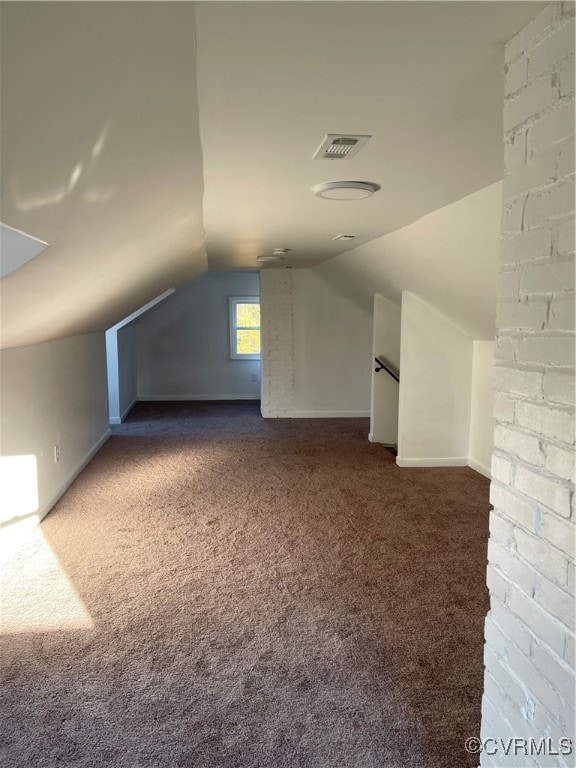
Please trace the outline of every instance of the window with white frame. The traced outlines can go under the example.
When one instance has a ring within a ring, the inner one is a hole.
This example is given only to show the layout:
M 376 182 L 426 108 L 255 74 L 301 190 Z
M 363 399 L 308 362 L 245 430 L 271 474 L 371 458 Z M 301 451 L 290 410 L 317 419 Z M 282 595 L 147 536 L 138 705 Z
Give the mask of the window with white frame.
M 229 297 L 230 336 L 230 358 L 236 360 L 260 360 L 260 308 L 259 297 L 255 296 L 247 297 Z

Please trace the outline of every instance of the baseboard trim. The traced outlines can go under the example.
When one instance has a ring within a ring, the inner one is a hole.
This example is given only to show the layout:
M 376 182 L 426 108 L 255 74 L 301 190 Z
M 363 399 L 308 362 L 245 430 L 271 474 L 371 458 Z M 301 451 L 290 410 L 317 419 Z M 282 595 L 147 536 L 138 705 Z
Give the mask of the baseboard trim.
M 97 442 L 88 452 L 79 463 L 76 467 L 57 489 L 47 502 L 44 503 L 38 510 L 36 514 L 39 523 L 55 505 L 68 489 L 79 475 L 110 437 L 112 432 L 108 429 Z
M 109 423 L 112 425 L 119 425 L 123 423 L 129 413 L 139 400 L 136 397 L 127 408 L 123 412 L 120 416 L 113 416 L 109 417 Z
M 386 447 L 392 447 L 397 448 L 397 442 L 389 442 L 384 440 L 376 439 L 373 433 L 371 431 L 368 435 L 368 440 L 372 443 L 379 445 L 382 445 Z
M 224 401 L 233 400 L 252 400 L 256 401 L 260 400 L 260 395 L 234 394 L 223 394 L 201 395 L 190 394 L 188 395 L 165 395 L 139 396 L 138 401 L 146 402 L 165 401 L 216 401 L 220 400 Z
M 370 416 L 370 411 L 292 411 L 292 418 L 364 418 Z
M 445 467 L 468 466 L 468 457 L 449 457 L 427 458 L 404 458 L 396 457 L 396 462 L 398 466 L 406 468 L 411 467 Z
M 468 466 L 475 471 L 491 480 L 491 472 L 490 468 L 471 458 L 468 458 Z

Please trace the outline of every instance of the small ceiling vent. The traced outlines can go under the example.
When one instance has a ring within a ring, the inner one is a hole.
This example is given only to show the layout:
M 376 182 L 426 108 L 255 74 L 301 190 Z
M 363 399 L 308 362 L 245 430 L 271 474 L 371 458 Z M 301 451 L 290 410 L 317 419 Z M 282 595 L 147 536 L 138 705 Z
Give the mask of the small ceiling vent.
M 286 259 L 288 252 L 292 249 L 286 248 L 282 248 L 278 247 L 273 249 L 271 254 L 267 254 L 259 255 L 256 260 L 261 263 L 274 262 L 278 262 L 283 261 Z
M 256 261 L 260 263 L 279 262 L 285 260 L 285 256 L 278 255 L 274 254 L 264 254 L 257 257 Z
M 314 159 L 323 159 L 340 160 L 351 159 L 367 142 L 372 137 L 368 135 L 328 134 L 313 156 Z

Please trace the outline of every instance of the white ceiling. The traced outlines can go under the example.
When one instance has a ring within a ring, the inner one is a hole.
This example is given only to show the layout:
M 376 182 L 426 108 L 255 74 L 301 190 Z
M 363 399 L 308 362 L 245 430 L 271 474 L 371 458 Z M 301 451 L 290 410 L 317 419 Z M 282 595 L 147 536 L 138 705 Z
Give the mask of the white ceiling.
M 500 179 L 502 172 L 502 46 L 546 4 L 526 2 L 291 2 L 2 2 L 2 174 L 1 222 L 50 244 L 46 250 L 1 279 L 1 346 L 16 346 L 108 328 L 166 290 L 188 282 L 207 268 L 204 224 L 207 232 L 210 267 L 217 269 L 255 268 L 255 257 L 276 247 L 290 247 L 292 265 L 314 265 L 347 249 L 331 239 L 342 232 L 360 235 L 348 248 L 376 239 Z M 383 187 L 371 200 L 333 203 L 312 197 L 311 185 L 340 178 L 372 180 Z M 373 137 L 353 160 L 340 163 L 310 159 L 326 132 L 373 133 Z
M 435 211 L 400 229 L 344 253 L 314 268 L 316 273 L 371 311 L 374 293 L 379 293 L 400 305 L 402 291 L 411 291 L 435 308 L 473 338 L 494 340 L 500 238 L 501 182 L 497 182 L 447 206 Z
M 49 243 L 46 251 L 1 279 L 1 346 L 17 346 L 65 336 L 106 329 L 164 291 L 189 280 L 207 268 L 202 215 L 203 176 L 196 93 L 194 10 L 193 3 L 2 2 L 2 167 L 1 219 L 8 225 Z
M 503 45 L 546 4 L 529 2 L 205 2 L 197 4 L 198 90 L 205 182 L 204 214 L 210 268 L 254 268 L 256 256 L 277 247 L 291 248 L 290 264 L 307 267 L 401 227 L 502 178 Z M 316 199 L 309 190 L 315 183 L 341 179 L 367 180 L 381 184 L 382 190 L 366 201 L 334 202 Z M 367 145 L 350 161 L 311 160 L 324 135 L 332 131 L 374 135 Z M 358 240 L 345 244 L 332 242 L 341 233 L 359 234 Z

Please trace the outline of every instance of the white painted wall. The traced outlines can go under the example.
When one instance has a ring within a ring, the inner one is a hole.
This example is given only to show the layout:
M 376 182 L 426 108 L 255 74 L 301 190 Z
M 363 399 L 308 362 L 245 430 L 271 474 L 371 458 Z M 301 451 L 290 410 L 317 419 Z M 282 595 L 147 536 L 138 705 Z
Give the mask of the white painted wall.
M 389 445 L 396 445 L 398 441 L 398 416 L 399 384 L 383 370 L 376 373 L 374 358 L 381 355 L 388 359 L 399 371 L 400 365 L 401 307 L 388 299 L 378 294 L 374 294 L 373 331 L 371 407 L 370 441 Z
M 124 419 L 138 399 L 137 388 L 137 351 L 136 330 L 133 324 L 118 328 L 116 327 L 106 332 L 106 345 L 109 419 L 111 424 L 120 424 Z
M 472 339 L 459 328 L 420 299 L 409 292 L 403 292 L 402 301 L 399 405 L 398 464 L 404 466 L 466 465 L 468 460 L 472 370 Z
M 117 334 L 116 330 L 111 329 L 105 332 L 105 337 L 107 369 L 108 405 L 109 420 L 111 424 L 118 424 L 122 422 L 120 406 L 120 389 L 118 359 L 118 349 Z
M 259 295 L 259 278 L 257 273 L 211 272 L 180 289 L 138 321 L 136 328 L 137 341 L 138 395 L 139 400 L 248 399 L 260 399 L 260 361 L 230 360 L 229 346 L 228 297 L 233 296 Z
M 119 406 L 121 417 L 124 418 L 136 402 L 138 398 L 137 388 L 138 384 L 137 379 L 137 350 L 136 327 L 133 325 L 127 325 L 119 330 L 117 335 L 118 349 L 119 402 Z
M 370 409 L 371 364 L 372 346 L 372 314 L 335 289 L 313 269 L 293 270 L 293 317 L 294 339 L 294 417 L 336 416 L 368 416 Z
M 137 338 L 134 324 L 136 320 L 166 299 L 170 295 L 174 293 L 175 289 L 169 289 L 150 301 L 106 331 L 106 342 L 109 418 L 111 424 L 121 424 L 138 399 L 137 346 Z
M 3 522 L 21 517 L 34 523 L 46 514 L 109 435 L 107 408 L 106 363 L 104 333 L 72 337 L 30 346 L 2 350 L 0 354 L 1 401 L 0 470 L 1 518 Z M 59 463 L 54 462 L 54 445 L 59 445 Z
M 490 478 L 490 466 L 494 443 L 494 342 L 484 341 L 473 341 L 470 423 L 469 466 Z

